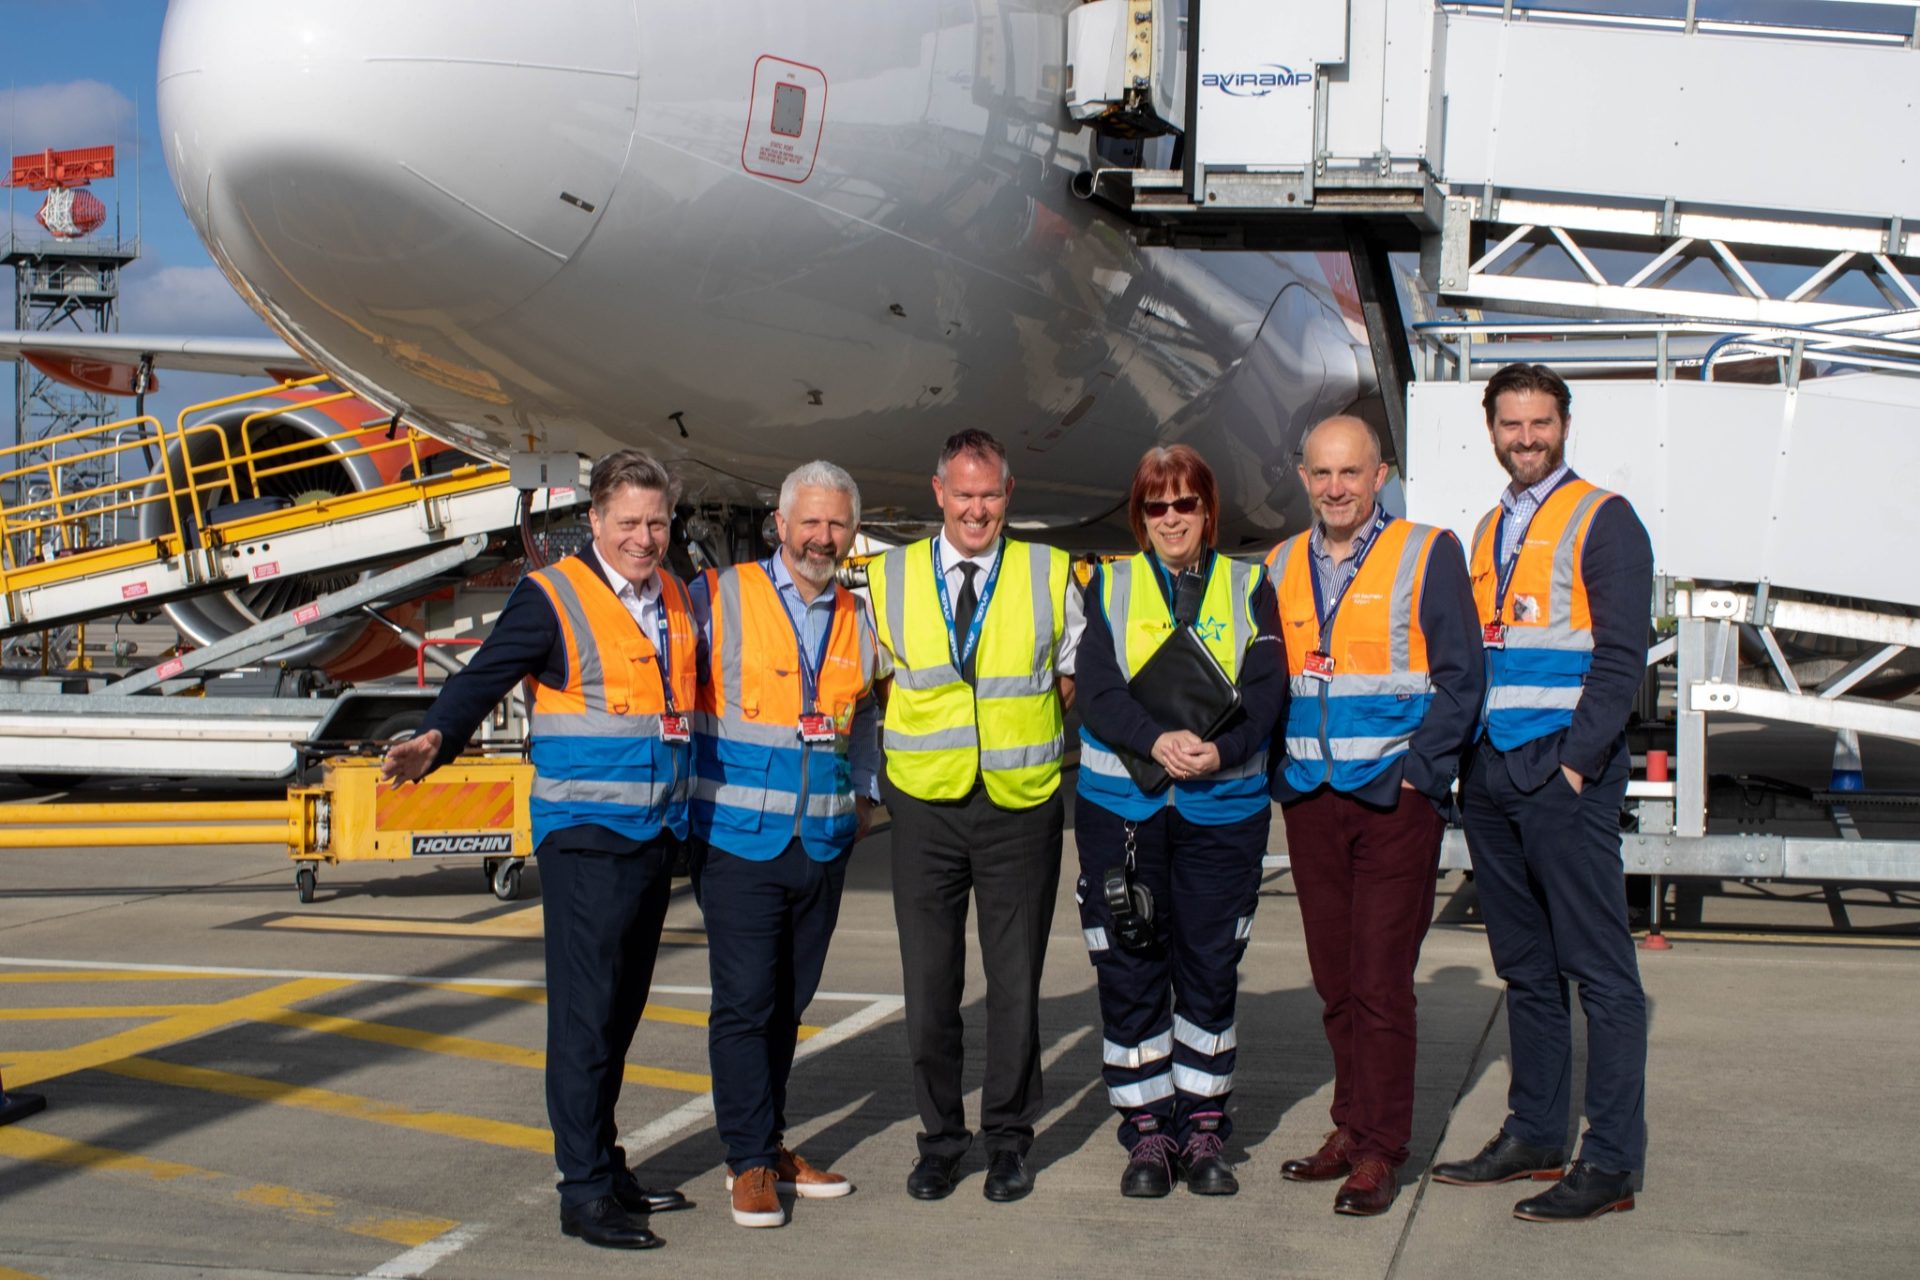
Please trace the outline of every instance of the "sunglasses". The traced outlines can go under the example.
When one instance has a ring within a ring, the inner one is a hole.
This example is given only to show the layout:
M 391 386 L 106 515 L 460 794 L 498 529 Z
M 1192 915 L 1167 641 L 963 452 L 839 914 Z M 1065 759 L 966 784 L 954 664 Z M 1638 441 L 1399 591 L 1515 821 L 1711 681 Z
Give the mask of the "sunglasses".
M 1156 519 L 1164 516 L 1170 510 L 1182 515 L 1189 515 L 1199 510 L 1202 501 L 1198 496 L 1181 496 L 1170 501 L 1160 500 L 1148 500 L 1142 502 L 1142 510 L 1147 518 Z

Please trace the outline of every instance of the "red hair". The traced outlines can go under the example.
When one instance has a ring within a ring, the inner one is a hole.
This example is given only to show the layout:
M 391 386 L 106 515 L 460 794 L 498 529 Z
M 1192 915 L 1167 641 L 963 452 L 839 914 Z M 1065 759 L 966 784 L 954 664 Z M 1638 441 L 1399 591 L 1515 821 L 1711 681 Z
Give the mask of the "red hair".
M 1204 516 L 1202 536 L 1206 547 L 1214 547 L 1217 534 L 1219 503 L 1215 478 L 1209 466 L 1193 448 L 1184 444 L 1151 447 L 1142 457 L 1133 476 L 1128 502 L 1129 524 L 1140 548 L 1145 551 L 1150 545 L 1143 505 L 1161 493 L 1180 497 L 1183 490 L 1199 498 Z

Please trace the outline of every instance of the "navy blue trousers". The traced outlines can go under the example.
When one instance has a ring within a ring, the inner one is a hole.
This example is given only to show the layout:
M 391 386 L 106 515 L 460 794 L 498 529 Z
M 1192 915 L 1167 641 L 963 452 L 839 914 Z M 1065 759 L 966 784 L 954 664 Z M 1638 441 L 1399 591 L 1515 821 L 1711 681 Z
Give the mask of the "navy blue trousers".
M 1643 1164 L 1647 1008 L 1626 911 L 1618 821 L 1630 766 L 1624 740 L 1601 775 L 1576 794 L 1557 768 L 1544 786 L 1527 793 L 1518 789 L 1500 752 L 1484 739 L 1472 753 L 1461 791 L 1463 819 L 1495 970 L 1505 984 L 1511 1062 L 1508 1133 L 1526 1143 L 1560 1148 L 1567 1132 L 1572 1070 L 1569 982 L 1578 982 L 1587 1029 L 1586 1120 L 1580 1158 L 1609 1171 L 1637 1171 Z
M 709 1048 L 717 1131 L 726 1148 L 728 1165 L 736 1175 L 755 1167 L 772 1167 L 785 1130 L 787 1090 L 801 1019 L 818 988 L 839 910 L 848 858 L 845 853 L 829 862 L 814 861 L 796 839 L 771 861 L 752 861 L 704 844 L 693 858 L 693 887 L 706 921 L 713 997 L 709 1022 Z
M 670 894 L 674 839 L 666 834 L 628 854 L 565 847 L 563 831 L 545 841 L 538 852 L 548 991 L 546 1093 L 562 1206 L 570 1209 L 612 1193 L 612 1178 L 626 1167 L 614 1116 L 626 1058 L 646 1002 Z
M 1112 936 L 1113 915 L 1101 892 L 1107 870 L 1125 864 L 1125 820 L 1081 795 L 1076 799 L 1075 828 L 1081 867 L 1076 889 L 1083 932 L 1096 973 L 1103 1028 L 1103 1077 L 1110 1101 L 1120 1116 L 1118 1139 L 1129 1151 L 1146 1132 L 1164 1133 L 1183 1143 L 1198 1129 L 1230 1135 L 1228 1107 L 1237 1055 L 1236 1011 L 1238 967 L 1249 939 L 1272 814 L 1266 805 L 1252 818 L 1219 825 L 1197 825 L 1169 806 L 1134 826 L 1135 880 L 1153 893 L 1155 947 L 1145 951 L 1128 951 Z

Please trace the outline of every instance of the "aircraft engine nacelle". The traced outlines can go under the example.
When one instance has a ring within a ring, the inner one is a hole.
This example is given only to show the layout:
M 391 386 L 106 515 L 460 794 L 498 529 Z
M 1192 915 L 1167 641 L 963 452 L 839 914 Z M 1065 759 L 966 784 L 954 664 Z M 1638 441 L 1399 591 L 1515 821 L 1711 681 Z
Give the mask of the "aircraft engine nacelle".
M 166 492 L 157 477 L 163 464 L 172 483 L 179 522 L 188 532 L 243 516 L 367 490 L 411 478 L 415 455 L 404 434 L 390 437 L 387 417 L 362 399 L 334 399 L 331 390 L 303 388 L 210 411 L 190 424 L 184 442 L 171 443 L 148 493 L 153 498 Z M 203 647 L 359 580 L 363 570 L 271 580 L 167 603 L 163 609 L 188 643 Z M 320 668 L 341 679 L 364 679 L 394 673 L 412 664 L 413 651 L 389 631 L 361 615 L 347 615 L 318 624 L 317 632 L 276 654 L 274 660 L 287 666 Z M 141 507 L 140 536 L 151 539 L 170 531 L 167 504 L 158 500 Z M 419 608 L 411 604 L 389 612 L 395 621 L 414 626 Z M 422 440 L 417 448 L 421 461 L 447 451 L 444 444 Z

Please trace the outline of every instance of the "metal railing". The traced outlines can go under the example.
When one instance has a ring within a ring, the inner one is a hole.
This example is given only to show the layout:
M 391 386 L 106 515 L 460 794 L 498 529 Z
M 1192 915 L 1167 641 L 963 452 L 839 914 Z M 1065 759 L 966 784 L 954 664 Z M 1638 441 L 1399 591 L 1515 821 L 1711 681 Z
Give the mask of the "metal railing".
M 202 517 L 210 505 L 241 502 L 264 492 L 263 482 L 288 480 L 354 458 L 386 453 L 399 479 L 357 493 L 356 498 L 415 501 L 427 481 L 421 449 L 432 440 L 385 418 L 361 427 L 343 426 L 338 434 L 287 441 L 273 439 L 264 429 L 277 415 L 348 401 L 351 393 L 328 392 L 293 400 L 286 396 L 328 381 L 321 375 L 272 385 L 186 407 L 170 427 L 148 414 L 0 448 L 0 594 L 16 589 L 18 576 L 31 568 L 35 582 L 43 582 L 49 561 L 76 578 L 125 556 L 128 546 L 151 545 L 153 558 L 170 559 L 188 551 L 218 545 L 222 535 Z M 226 423 L 201 418 L 212 411 L 277 396 L 243 419 L 235 432 Z M 164 514 L 135 539 L 115 535 L 155 506 Z
M 1583 25 L 1665 29 L 1687 34 L 1733 35 L 1920 47 L 1920 0 L 1797 0 L 1793 4 L 1755 2 L 1751 0 L 1641 0 L 1590 6 L 1568 0 L 1442 0 L 1443 10 L 1465 12 L 1498 12 L 1504 20 L 1543 21 Z

